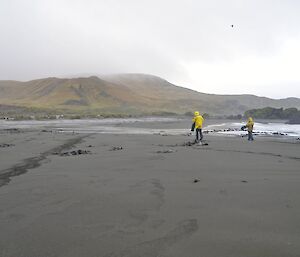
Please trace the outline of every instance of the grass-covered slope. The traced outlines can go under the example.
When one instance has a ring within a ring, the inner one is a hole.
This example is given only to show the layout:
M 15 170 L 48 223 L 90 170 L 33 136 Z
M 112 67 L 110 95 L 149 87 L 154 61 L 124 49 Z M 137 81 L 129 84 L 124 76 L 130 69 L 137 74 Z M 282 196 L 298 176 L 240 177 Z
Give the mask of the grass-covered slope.
M 206 112 L 212 114 L 235 114 L 242 113 L 249 109 L 266 107 L 267 106 L 279 108 L 281 107 L 286 108 L 293 107 L 300 108 L 300 99 L 294 98 L 284 99 L 278 100 L 250 95 L 216 95 L 200 93 L 186 88 L 176 86 L 163 79 L 155 76 L 142 74 L 122 74 L 118 75 L 104 76 L 100 78 L 94 77 L 65 79 L 57 78 L 47 78 L 25 82 L 11 81 L 0 81 L 0 105 L 4 105 L 52 110 L 68 110 L 75 113 L 96 112 L 138 114 L 148 114 L 156 112 L 163 112 L 184 113 L 189 111 L 198 110 L 203 113 Z

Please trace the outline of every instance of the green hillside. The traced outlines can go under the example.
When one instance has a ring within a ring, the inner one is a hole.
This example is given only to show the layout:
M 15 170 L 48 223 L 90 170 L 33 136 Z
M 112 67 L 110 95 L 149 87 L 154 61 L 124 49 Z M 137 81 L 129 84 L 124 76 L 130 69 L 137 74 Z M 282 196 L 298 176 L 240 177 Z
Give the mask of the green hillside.
M 11 81 L 0 81 L 0 105 L 5 106 L 11 106 L 41 109 L 52 111 L 60 110 L 69 111 L 75 113 L 88 113 L 95 112 L 129 114 L 150 114 L 156 112 L 170 112 L 182 114 L 189 111 L 198 110 L 203 113 L 206 112 L 214 115 L 235 114 L 244 113 L 247 109 L 260 108 L 268 106 L 278 108 L 288 108 L 293 107 L 300 108 L 300 99 L 294 98 L 282 99 L 278 100 L 250 95 L 217 95 L 200 93 L 192 90 L 174 85 L 165 80 L 155 76 L 142 74 L 121 74 L 112 76 L 77 78 L 47 78 L 25 82 Z

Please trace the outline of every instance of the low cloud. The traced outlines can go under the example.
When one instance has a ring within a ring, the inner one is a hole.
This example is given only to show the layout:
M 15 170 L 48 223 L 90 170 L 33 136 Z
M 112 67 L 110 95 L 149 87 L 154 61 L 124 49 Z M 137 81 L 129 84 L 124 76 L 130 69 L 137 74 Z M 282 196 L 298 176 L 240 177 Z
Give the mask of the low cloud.
M 49 76 L 65 76 L 71 74 L 98 74 L 131 72 L 148 73 L 160 76 L 172 82 L 204 92 L 219 93 L 246 93 L 261 94 L 273 97 L 300 96 L 299 89 L 294 87 L 300 83 L 300 76 L 296 71 L 300 54 L 297 47 L 300 42 L 300 30 L 299 1 L 281 1 L 277 0 L 209 1 L 177 1 L 113 0 L 109 1 L 83 0 L 29 0 L 25 1 L 11 0 L 2 0 L 0 4 L 0 28 L 1 32 L 0 49 L 1 60 L 0 65 L 0 79 L 12 79 L 25 80 Z

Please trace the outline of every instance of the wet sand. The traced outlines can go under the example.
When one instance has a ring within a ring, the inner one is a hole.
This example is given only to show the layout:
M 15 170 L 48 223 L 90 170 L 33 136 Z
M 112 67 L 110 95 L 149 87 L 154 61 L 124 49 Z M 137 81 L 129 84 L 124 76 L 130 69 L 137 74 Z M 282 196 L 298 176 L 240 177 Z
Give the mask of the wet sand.
M 19 133 L 0 132 L 0 143 L 13 144 L 9 147 L 0 148 L 0 257 L 57 257 L 110 257 L 155 257 L 159 256 L 192 257 L 198 256 L 213 257 L 262 257 L 300 256 L 300 143 L 261 137 L 250 143 L 244 138 L 205 135 L 208 146 L 185 146 L 186 142 L 193 141 L 192 137 L 185 135 L 175 135 L 171 136 L 153 135 L 69 134 L 35 131 L 27 131 Z M 77 149 L 90 150 L 90 154 L 75 155 L 65 154 Z

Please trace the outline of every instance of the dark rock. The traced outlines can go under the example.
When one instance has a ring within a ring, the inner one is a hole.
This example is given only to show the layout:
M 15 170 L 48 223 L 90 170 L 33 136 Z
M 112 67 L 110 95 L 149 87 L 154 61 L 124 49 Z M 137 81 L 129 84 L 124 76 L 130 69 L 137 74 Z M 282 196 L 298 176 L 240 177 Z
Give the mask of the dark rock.
M 201 144 L 207 146 L 209 144 L 207 143 L 203 143 Z
M 5 144 L 0 144 L 0 148 L 5 148 L 15 146 L 13 144 L 9 144 L 3 143 Z
M 80 155 L 87 154 L 91 154 L 91 152 L 86 150 L 84 150 L 78 149 L 80 150 L 75 150 L 68 152 L 56 153 L 58 152 L 56 152 L 52 154 L 63 156 L 68 156 L 73 155 L 71 156 Z
M 114 147 L 110 150 L 112 151 L 123 150 L 123 147 L 121 146 L 116 146 L 118 147 Z
M 200 180 L 201 179 L 195 178 L 193 182 L 196 183 L 200 182 Z
M 59 155 L 61 156 L 69 156 L 71 154 L 68 152 L 64 152 Z
M 248 183 L 248 181 L 246 180 L 241 180 L 242 183 Z

